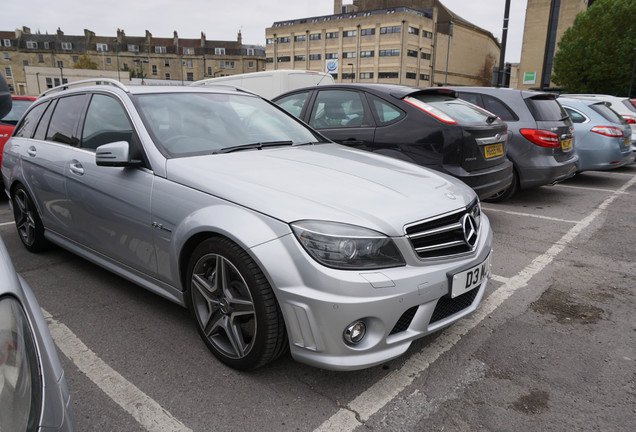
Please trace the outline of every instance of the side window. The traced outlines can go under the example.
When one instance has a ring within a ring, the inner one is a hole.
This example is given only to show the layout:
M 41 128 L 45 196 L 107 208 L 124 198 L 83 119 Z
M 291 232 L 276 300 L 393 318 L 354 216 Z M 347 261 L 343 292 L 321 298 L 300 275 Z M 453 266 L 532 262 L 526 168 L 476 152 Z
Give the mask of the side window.
M 298 93 L 279 99 L 275 103 L 286 111 L 295 116 L 300 117 L 301 112 L 309 94 L 309 92 L 301 92 L 303 93 Z
M 37 126 L 34 136 L 35 139 L 40 140 L 44 140 L 46 137 L 47 131 L 49 124 L 54 108 L 57 103 L 57 100 L 53 100 L 48 106 Z
M 483 107 L 483 102 L 482 104 L 481 98 L 479 94 L 473 93 L 458 92 L 460 98 L 466 101 L 475 105 Z
M 124 141 L 131 142 L 133 128 L 123 108 L 117 100 L 109 96 L 99 94 L 95 94 L 92 98 L 86 116 L 82 136 L 81 148 L 90 149 L 96 149 L 99 145 L 120 141 Z
M 373 105 L 376 112 L 379 123 L 383 125 L 390 123 L 401 117 L 403 113 L 395 107 L 387 102 L 380 99 L 373 97 Z
M 314 104 L 309 122 L 310 126 L 317 128 L 333 128 L 358 127 L 363 125 L 364 113 L 364 106 L 359 92 L 343 90 L 325 90 L 319 92 Z
M 518 121 L 519 119 L 514 112 L 507 107 L 503 102 L 498 99 L 488 95 L 482 95 L 484 103 L 483 108 L 492 113 L 500 117 L 504 121 Z
M 573 123 L 583 123 L 587 120 L 585 116 L 578 112 L 568 107 L 564 107 L 565 110 L 570 117 Z
M 42 114 L 48 105 L 48 103 L 43 103 L 36 106 L 31 110 L 17 127 L 16 129 L 15 136 L 28 138 L 32 137 L 38 123 Z
M 76 134 L 76 130 L 81 113 L 86 101 L 87 95 L 81 94 L 60 98 L 54 110 L 46 137 L 47 140 L 75 146 L 79 145 L 79 140 Z

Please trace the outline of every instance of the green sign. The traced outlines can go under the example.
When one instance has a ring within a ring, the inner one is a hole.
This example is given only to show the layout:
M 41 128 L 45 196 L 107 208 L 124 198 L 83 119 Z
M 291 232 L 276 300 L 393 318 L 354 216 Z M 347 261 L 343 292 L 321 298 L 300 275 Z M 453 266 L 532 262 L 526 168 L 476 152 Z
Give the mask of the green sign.
M 536 72 L 524 72 L 523 75 L 523 84 L 526 85 L 536 84 Z

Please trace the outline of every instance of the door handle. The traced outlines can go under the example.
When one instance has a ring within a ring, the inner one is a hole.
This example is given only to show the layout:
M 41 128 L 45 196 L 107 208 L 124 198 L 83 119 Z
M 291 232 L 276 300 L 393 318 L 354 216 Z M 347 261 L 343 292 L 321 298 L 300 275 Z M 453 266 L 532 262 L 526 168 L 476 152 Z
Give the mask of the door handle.
M 84 173 L 84 169 L 82 165 L 79 161 L 75 160 L 72 160 L 70 164 L 70 171 L 78 175 L 83 175 Z
M 32 157 L 35 157 L 37 153 L 37 149 L 33 146 L 32 146 L 27 150 L 27 154 Z

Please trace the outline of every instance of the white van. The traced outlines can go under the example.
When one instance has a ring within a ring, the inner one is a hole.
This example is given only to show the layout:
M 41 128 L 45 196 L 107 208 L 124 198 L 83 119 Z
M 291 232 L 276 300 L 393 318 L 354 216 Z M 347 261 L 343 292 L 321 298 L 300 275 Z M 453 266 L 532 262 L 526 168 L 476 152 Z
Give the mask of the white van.
M 302 70 L 275 70 L 234 75 L 207 79 L 195 82 L 190 85 L 194 86 L 217 85 L 227 85 L 244 89 L 257 94 L 267 99 L 270 99 L 288 91 L 299 88 L 317 85 L 326 85 L 334 83 L 333 77 L 329 74 L 321 72 Z

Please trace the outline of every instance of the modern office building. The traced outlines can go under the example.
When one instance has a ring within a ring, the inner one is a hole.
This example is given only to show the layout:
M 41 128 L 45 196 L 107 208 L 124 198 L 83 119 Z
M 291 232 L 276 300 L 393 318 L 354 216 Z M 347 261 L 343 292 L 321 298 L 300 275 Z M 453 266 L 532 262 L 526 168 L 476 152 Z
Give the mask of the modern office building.
M 424 87 L 442 85 L 490 85 L 493 67 L 498 62 L 500 49 L 499 43 L 491 33 L 478 27 L 449 10 L 439 0 L 354 0 L 352 4 L 344 5 L 342 0 L 334 0 L 334 14 L 324 16 L 300 18 L 276 22 L 266 30 L 266 69 L 304 69 L 332 73 L 337 82 L 394 83 Z
M 54 34 L 31 33 L 28 27 L 13 31 L 0 31 L 0 67 L 13 93 L 35 95 L 39 92 L 68 81 L 71 76 L 76 78 L 82 75 L 68 73 L 76 65 L 89 62 L 94 70 L 116 73 L 121 80 L 121 71 L 128 72 L 132 78 L 136 77 L 161 82 L 184 83 L 201 79 L 264 70 L 265 58 L 265 47 L 254 45 L 243 45 L 240 31 L 236 41 L 209 41 L 202 32 L 200 39 L 180 39 L 175 31 L 172 38 L 156 38 L 147 30 L 145 36 L 127 36 L 123 30 L 118 30 L 115 36 L 97 36 L 91 30 L 85 30 L 83 35 L 65 35 L 60 29 Z M 30 74 L 36 74 L 38 80 L 28 79 L 31 85 L 27 86 L 27 66 Z M 45 68 L 38 72 L 37 67 Z

